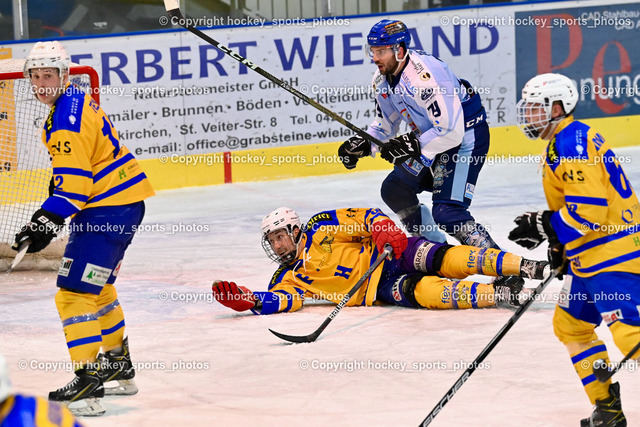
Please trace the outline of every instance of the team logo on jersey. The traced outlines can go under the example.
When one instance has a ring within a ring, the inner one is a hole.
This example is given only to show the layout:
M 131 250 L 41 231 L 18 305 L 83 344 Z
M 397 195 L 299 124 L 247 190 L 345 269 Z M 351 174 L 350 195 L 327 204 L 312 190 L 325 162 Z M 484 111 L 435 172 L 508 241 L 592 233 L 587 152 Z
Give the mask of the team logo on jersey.
M 425 72 L 421 74 L 420 74 L 419 78 L 424 81 L 428 81 L 431 77 L 430 73 L 429 72 Z
M 58 275 L 64 277 L 68 277 L 73 260 L 72 258 L 63 257 L 61 260 L 61 264 L 58 271 Z
M 74 125 L 77 119 L 76 118 L 74 115 L 70 115 L 69 118 L 69 122 L 73 125 Z
M 433 189 L 438 188 L 443 185 L 445 179 L 450 175 L 453 170 L 446 170 L 446 164 L 438 163 L 432 168 L 433 172 Z
M 320 245 L 324 251 L 328 253 L 332 253 L 332 250 L 331 245 L 334 240 L 334 236 L 325 236 L 321 242 Z

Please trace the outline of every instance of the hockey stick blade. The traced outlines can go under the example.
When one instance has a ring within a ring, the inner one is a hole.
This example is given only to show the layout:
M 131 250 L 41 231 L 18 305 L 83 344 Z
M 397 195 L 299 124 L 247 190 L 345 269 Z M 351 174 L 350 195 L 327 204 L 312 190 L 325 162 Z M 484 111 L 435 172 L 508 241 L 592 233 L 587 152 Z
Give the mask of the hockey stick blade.
M 169 16 L 176 19 L 177 23 L 184 28 L 215 47 L 226 54 L 295 96 L 351 130 L 364 139 L 380 147 L 385 146 L 382 142 L 365 131 L 345 119 L 341 116 L 320 104 L 313 99 L 303 94 L 287 83 L 271 74 L 249 60 L 215 40 L 190 24 L 181 13 L 178 0 L 164 0 L 165 8 Z
M 28 250 L 30 244 L 32 243 L 30 239 L 26 239 L 28 240 L 23 241 L 18 248 L 18 251 L 11 265 L 7 271 L 6 270 L 6 274 L 10 274 L 17 265 L 21 262 Z
M 452 399 L 454 395 L 468 379 L 476 369 L 484 360 L 517 321 L 549 283 L 560 273 L 560 268 L 552 271 L 551 274 L 538 285 L 528 299 L 518 308 L 507 322 L 480 353 L 473 362 L 464 372 L 422 422 L 420 426 L 424 427 L 429 425 L 448 402 Z
M 318 338 L 319 334 L 317 331 L 311 334 L 303 336 L 286 335 L 273 330 L 269 328 L 269 331 L 279 338 L 285 341 L 288 341 L 292 343 L 309 343 L 314 342 Z
M 296 336 L 283 334 L 269 329 L 274 335 L 283 340 L 295 343 L 310 343 L 315 341 L 333 319 L 348 302 L 353 295 L 360 289 L 362 285 L 379 265 L 383 262 L 385 258 L 393 253 L 391 246 L 387 244 L 384 250 L 358 281 L 336 306 L 333 310 L 320 326 L 320 327 L 310 334 L 302 336 Z
M 631 349 L 627 355 L 614 367 L 610 370 L 605 360 L 599 359 L 594 362 L 593 373 L 597 380 L 603 383 L 607 382 L 620 369 L 634 354 L 640 350 L 640 342 L 638 342 L 633 349 Z

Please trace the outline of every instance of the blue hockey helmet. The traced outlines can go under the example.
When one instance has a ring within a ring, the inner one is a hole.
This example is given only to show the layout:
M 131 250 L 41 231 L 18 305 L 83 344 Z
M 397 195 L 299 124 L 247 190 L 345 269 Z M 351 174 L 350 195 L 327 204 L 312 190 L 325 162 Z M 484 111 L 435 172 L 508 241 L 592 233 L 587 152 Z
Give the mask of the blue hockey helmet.
M 370 46 L 387 46 L 399 44 L 403 42 L 407 45 L 411 42 L 411 36 L 405 24 L 401 21 L 395 20 L 384 19 L 375 24 L 371 29 L 367 37 L 367 44 Z

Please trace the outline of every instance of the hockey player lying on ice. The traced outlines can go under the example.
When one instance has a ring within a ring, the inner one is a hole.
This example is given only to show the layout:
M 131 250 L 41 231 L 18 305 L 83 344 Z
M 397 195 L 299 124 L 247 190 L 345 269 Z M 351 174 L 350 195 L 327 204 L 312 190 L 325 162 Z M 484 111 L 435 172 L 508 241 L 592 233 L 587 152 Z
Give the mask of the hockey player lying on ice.
M 531 261 L 510 253 L 491 248 L 478 248 L 470 246 L 456 246 L 428 241 L 423 237 L 408 237 L 380 209 L 368 208 L 339 209 L 315 214 L 304 227 L 295 211 L 284 207 L 272 212 L 262 220 L 262 245 L 268 256 L 281 265 L 271 279 L 267 292 L 253 292 L 232 282 L 216 280 L 212 287 L 214 298 L 224 305 L 237 311 L 251 310 L 255 315 L 297 311 L 302 307 L 304 298 L 325 299 L 338 304 L 379 255 L 387 242 L 393 247 L 394 258 L 385 260 L 348 302 L 348 306 L 371 306 L 376 301 L 408 307 L 420 307 L 434 309 L 491 307 L 496 305 L 505 307 L 517 305 L 518 285 L 495 286 L 461 279 L 474 274 L 483 274 L 488 276 L 515 275 L 540 280 L 547 269 L 547 261 Z

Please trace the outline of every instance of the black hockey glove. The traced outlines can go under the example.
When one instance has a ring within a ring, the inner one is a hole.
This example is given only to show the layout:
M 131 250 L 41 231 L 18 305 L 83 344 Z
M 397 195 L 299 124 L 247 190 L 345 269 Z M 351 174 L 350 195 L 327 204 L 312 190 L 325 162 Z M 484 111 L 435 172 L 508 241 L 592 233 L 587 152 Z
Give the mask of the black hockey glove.
M 419 160 L 421 155 L 420 144 L 419 140 L 412 132 L 393 138 L 386 142 L 383 147 L 380 148 L 381 157 L 391 163 L 395 165 L 404 163 L 407 159 L 412 158 Z
M 43 209 L 39 209 L 34 214 L 30 222 L 23 226 L 20 233 L 16 234 L 15 243 L 12 248 L 17 250 L 23 241 L 30 239 L 31 243 L 27 251 L 29 253 L 37 252 L 45 248 L 57 234 L 61 229 L 64 224 L 64 219 L 57 215 Z
M 344 142 L 338 149 L 338 155 L 346 169 L 351 169 L 355 168 L 359 158 L 371 155 L 371 144 L 368 140 L 356 135 Z
M 528 249 L 533 249 L 539 246 L 543 241 L 547 240 L 551 243 L 558 242 L 557 236 L 551 225 L 551 219 L 552 211 L 540 211 L 538 212 L 528 212 L 517 217 L 514 221 L 517 225 L 509 234 L 508 238 L 520 245 Z
M 554 270 L 560 267 L 562 268 L 555 278 L 562 279 L 564 274 L 567 272 L 568 265 L 566 261 L 564 245 L 558 242 L 550 243 L 547 252 L 550 268 Z

